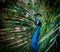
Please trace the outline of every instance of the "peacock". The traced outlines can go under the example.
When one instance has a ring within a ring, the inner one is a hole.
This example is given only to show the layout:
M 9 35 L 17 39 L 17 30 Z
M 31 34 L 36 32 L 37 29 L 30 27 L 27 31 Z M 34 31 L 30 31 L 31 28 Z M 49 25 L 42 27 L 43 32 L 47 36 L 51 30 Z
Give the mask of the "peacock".
M 33 52 L 38 52 L 39 44 L 38 45 L 39 39 L 38 41 L 39 38 L 41 26 L 41 22 L 38 18 L 37 20 L 36 18 L 35 23 L 37 26 L 36 30 L 34 31 L 33 36 L 31 42 L 31 47 Z

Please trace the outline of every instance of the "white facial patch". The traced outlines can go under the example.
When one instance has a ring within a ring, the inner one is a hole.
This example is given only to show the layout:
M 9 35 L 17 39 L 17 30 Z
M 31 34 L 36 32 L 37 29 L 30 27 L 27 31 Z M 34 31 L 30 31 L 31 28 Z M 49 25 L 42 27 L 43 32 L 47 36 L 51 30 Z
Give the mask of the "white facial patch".
M 39 22 L 40 21 L 37 21 L 37 25 Z

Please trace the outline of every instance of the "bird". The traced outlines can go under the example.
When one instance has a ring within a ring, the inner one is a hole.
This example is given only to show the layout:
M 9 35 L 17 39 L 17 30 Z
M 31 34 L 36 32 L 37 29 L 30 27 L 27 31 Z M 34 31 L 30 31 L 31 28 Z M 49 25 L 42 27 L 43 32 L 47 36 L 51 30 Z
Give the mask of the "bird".
M 42 25 L 40 20 L 38 18 L 37 20 L 36 18 L 35 23 L 37 26 L 36 30 L 34 32 L 32 37 L 31 44 L 32 52 L 38 52 L 39 44 L 38 45 L 39 39 L 39 38 L 41 26 Z

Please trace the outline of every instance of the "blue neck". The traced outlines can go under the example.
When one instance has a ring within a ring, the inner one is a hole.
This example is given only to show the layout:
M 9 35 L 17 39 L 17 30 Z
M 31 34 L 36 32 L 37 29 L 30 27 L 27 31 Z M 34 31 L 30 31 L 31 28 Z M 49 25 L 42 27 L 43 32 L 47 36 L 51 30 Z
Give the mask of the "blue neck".
M 37 27 L 33 35 L 31 43 L 31 46 L 33 50 L 33 52 L 38 52 L 38 41 L 39 37 L 40 33 L 39 35 L 41 26 L 37 26 Z

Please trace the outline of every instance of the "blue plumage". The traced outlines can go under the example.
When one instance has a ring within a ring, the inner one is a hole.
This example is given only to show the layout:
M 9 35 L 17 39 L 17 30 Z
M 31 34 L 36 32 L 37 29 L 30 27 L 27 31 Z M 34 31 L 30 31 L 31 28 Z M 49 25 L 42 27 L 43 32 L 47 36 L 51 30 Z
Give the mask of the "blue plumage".
M 39 47 L 38 43 L 38 39 L 40 34 L 41 23 L 40 20 L 36 20 L 35 23 L 37 23 L 37 27 L 34 33 L 32 38 L 31 45 L 33 52 L 38 52 L 38 47 Z

